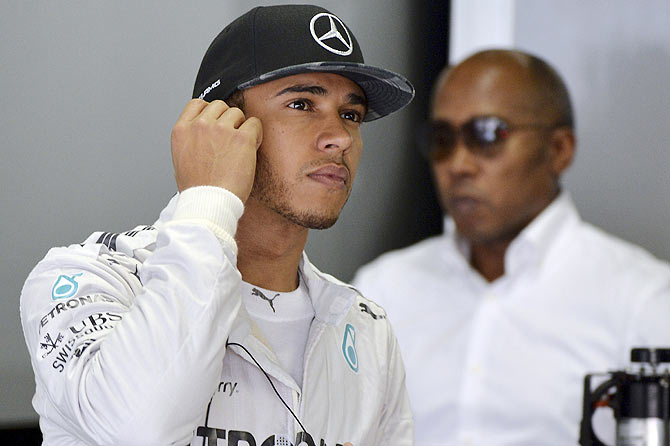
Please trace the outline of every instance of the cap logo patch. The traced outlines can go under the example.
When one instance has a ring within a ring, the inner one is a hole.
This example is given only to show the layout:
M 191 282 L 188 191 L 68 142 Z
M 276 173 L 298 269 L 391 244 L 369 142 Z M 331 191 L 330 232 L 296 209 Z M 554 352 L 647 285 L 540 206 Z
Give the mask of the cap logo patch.
M 312 36 L 318 44 L 327 50 L 337 55 L 346 56 L 350 55 L 353 51 L 353 44 L 352 39 L 347 29 L 341 20 L 337 16 L 327 13 L 319 13 L 312 18 L 310 22 L 310 29 Z
M 199 99 L 202 99 L 215 88 L 219 86 L 220 84 L 220 79 L 218 79 L 218 80 L 211 84 L 211 86 L 207 87 L 204 91 L 199 97 Z

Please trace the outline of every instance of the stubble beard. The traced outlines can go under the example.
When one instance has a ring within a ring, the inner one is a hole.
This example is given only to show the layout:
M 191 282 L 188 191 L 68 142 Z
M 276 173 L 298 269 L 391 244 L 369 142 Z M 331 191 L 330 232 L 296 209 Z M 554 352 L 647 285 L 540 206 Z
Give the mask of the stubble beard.
M 270 209 L 296 225 L 310 229 L 326 229 L 331 227 L 337 222 L 341 208 L 334 213 L 320 212 L 316 209 L 298 210 L 291 205 L 290 198 L 290 192 L 285 182 L 283 183 L 266 158 L 259 151 L 257 160 L 255 178 L 250 195 Z

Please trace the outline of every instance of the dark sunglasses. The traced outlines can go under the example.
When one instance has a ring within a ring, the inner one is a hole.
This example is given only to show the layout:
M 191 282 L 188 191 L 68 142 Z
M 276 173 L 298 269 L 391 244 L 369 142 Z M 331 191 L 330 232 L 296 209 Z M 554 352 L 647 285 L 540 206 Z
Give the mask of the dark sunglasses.
M 459 126 L 455 126 L 446 121 L 438 120 L 429 122 L 425 131 L 424 140 L 421 144 L 422 153 L 429 160 L 433 161 L 443 159 L 451 155 L 460 138 L 471 153 L 483 156 L 493 156 L 498 153 L 504 142 L 510 135 L 512 131 L 528 129 L 551 129 L 557 126 L 538 123 L 530 124 L 511 125 L 499 117 L 493 116 L 476 116 Z

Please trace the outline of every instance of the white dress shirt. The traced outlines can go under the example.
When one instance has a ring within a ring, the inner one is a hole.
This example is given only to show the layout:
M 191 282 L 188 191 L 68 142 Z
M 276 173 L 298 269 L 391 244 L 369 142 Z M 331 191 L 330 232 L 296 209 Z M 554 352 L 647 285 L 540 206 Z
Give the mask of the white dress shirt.
M 451 445 L 501 446 L 577 445 L 582 412 L 583 378 L 586 373 L 626 368 L 632 346 L 670 346 L 670 267 L 640 248 L 616 238 L 582 221 L 568 195 L 564 193 L 539 215 L 511 244 L 505 256 L 505 275 L 490 283 L 469 266 L 468 246 L 456 233 L 453 220 L 445 219 L 445 234 L 425 240 L 408 248 L 384 254 L 358 271 L 353 283 L 362 293 L 385 307 L 398 337 L 407 371 L 407 385 L 415 418 L 416 446 Z

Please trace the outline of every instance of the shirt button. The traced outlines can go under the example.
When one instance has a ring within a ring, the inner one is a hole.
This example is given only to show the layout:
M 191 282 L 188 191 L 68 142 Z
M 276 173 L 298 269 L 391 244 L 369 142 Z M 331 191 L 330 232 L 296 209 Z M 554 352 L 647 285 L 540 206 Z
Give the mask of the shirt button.
M 476 375 L 480 374 L 481 370 L 481 368 L 479 365 L 475 364 L 470 367 L 470 373 L 474 375 Z

